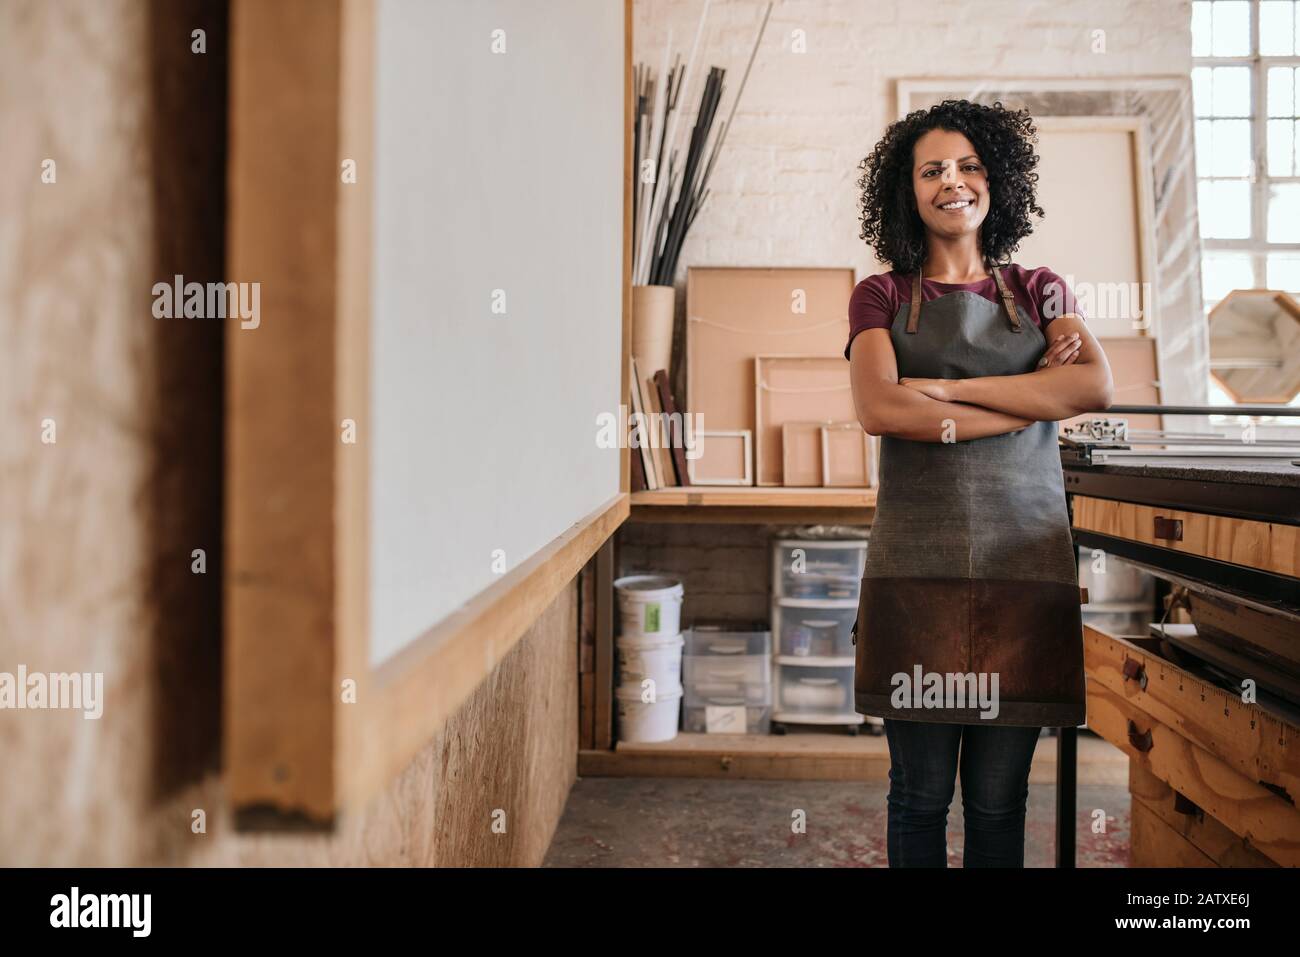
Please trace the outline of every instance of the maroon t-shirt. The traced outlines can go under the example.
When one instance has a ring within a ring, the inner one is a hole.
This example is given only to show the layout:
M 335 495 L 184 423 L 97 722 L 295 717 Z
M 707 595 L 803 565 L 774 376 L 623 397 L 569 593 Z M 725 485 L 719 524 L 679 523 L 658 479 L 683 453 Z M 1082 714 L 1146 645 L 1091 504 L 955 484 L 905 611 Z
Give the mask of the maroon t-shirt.
M 844 354 L 848 360 L 853 337 L 866 328 L 890 328 L 901 307 L 911 301 L 912 274 L 892 271 L 869 276 L 857 284 L 850 298 L 848 309 L 850 328 Z M 1085 319 L 1070 288 L 1060 276 L 1047 267 L 1028 268 L 1012 263 L 1002 268 L 1003 277 L 1016 302 L 1026 310 L 1034 322 L 1041 328 L 1063 315 L 1074 313 Z M 958 284 L 938 282 L 927 278 L 922 278 L 922 303 L 956 291 L 972 291 L 997 304 L 1001 303 L 995 278 L 991 275 L 979 282 Z

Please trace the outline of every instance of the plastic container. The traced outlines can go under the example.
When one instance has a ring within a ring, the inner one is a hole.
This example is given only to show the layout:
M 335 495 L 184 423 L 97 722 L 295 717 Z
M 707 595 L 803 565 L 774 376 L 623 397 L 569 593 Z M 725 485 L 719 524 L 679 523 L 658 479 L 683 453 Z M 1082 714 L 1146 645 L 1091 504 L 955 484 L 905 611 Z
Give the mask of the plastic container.
M 683 661 L 683 680 L 688 684 L 716 683 L 751 684 L 763 687 L 769 686 L 771 682 L 771 655 L 705 656 L 686 655 Z
M 664 691 L 681 690 L 684 637 L 679 634 L 671 637 L 651 638 L 636 636 L 619 637 L 616 642 L 616 651 L 618 666 L 618 683 L 639 686 L 646 679 L 654 680 L 656 687 Z
M 683 727 L 688 733 L 734 733 L 765 734 L 770 733 L 771 705 L 754 706 L 709 705 L 696 707 L 686 707 L 683 716 Z
M 807 657 L 855 657 L 855 647 L 852 642 L 852 628 L 857 618 L 858 606 L 856 601 L 845 603 L 805 600 L 777 599 L 773 606 L 773 628 L 778 637 L 778 655 Z
M 675 738 L 677 734 L 682 697 L 682 691 L 659 691 L 653 704 L 641 701 L 642 693 L 639 687 L 619 687 L 615 692 L 618 720 L 618 736 L 621 741 L 647 743 L 666 741 Z
M 633 575 L 619 578 L 614 583 L 619 602 L 622 636 L 655 636 L 670 637 L 680 634 L 681 607 L 684 590 L 680 580 L 664 575 Z
M 770 705 L 772 701 L 773 686 L 769 683 L 757 684 L 738 682 L 688 682 L 685 685 L 684 707 L 688 709 L 721 704 L 740 704 L 748 706 L 757 706 Z
M 854 715 L 853 682 L 853 666 L 814 667 L 779 663 L 776 694 L 778 710 L 793 715 Z
M 773 544 L 773 580 L 775 593 L 779 597 L 818 599 L 857 599 L 865 563 L 867 539 L 831 540 L 778 539 Z
M 695 657 L 714 656 L 735 658 L 750 656 L 767 656 L 771 654 L 771 632 L 767 630 L 730 631 L 714 626 L 695 625 L 685 632 L 686 645 L 685 655 Z
M 685 656 L 683 662 L 683 682 L 689 686 L 704 683 L 754 684 L 765 687 L 771 683 L 771 631 L 728 631 L 721 627 L 695 625 L 685 633 Z

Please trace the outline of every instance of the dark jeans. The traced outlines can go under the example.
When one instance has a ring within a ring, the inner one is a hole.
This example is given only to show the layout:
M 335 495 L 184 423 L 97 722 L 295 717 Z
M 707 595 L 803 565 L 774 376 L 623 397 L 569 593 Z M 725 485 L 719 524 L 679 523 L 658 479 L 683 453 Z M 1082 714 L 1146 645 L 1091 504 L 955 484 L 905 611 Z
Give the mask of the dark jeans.
M 887 848 L 889 867 L 947 867 L 946 823 L 960 757 L 960 773 L 965 826 L 964 867 L 1023 867 L 1025 818 L 1030 766 L 1041 728 L 1032 727 L 955 724 L 883 719 L 891 757 L 889 776 Z

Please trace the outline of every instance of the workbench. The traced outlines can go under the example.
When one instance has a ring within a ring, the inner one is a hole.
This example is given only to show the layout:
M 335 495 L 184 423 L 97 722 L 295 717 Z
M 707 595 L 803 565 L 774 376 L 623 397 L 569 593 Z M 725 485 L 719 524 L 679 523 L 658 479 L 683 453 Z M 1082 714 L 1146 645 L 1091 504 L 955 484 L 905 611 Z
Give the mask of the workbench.
M 1237 681 L 1271 658 L 1284 672 L 1273 681 L 1283 690 L 1300 652 L 1300 469 L 1286 457 L 1264 459 L 1225 451 L 1217 456 L 1141 455 L 1090 463 L 1067 459 L 1062 463 L 1076 544 L 1129 561 L 1180 588 L 1205 612 L 1205 622 L 1223 622 L 1193 644 L 1171 641 L 1175 626 L 1157 626 L 1153 635 L 1115 635 L 1085 625 L 1087 726 L 1130 756 L 1134 866 L 1295 866 L 1300 860 L 1300 708 L 1283 697 L 1260 691 L 1257 701 L 1245 700 Z M 1073 795 L 1073 768 L 1062 762 L 1063 795 Z

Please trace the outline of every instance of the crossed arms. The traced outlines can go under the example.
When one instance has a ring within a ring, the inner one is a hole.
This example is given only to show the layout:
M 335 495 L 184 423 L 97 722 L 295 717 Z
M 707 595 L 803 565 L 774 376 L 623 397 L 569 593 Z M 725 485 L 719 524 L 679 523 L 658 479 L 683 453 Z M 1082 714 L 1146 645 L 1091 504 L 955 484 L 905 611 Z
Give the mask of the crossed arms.
M 868 434 L 936 442 L 973 439 L 1017 431 L 1036 421 L 1057 421 L 1084 412 L 1105 410 L 1112 402 L 1113 385 L 1109 365 L 1098 342 L 1078 315 L 1068 313 L 1050 322 L 1045 331 L 1049 345 L 1044 354 L 1045 363 L 1031 373 L 961 379 L 899 379 L 893 346 L 887 329 L 866 329 L 854 337 L 850 352 L 850 374 L 855 407 L 860 423 Z

